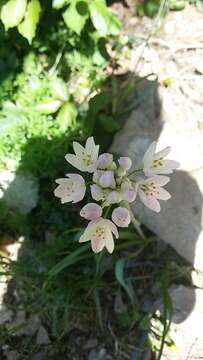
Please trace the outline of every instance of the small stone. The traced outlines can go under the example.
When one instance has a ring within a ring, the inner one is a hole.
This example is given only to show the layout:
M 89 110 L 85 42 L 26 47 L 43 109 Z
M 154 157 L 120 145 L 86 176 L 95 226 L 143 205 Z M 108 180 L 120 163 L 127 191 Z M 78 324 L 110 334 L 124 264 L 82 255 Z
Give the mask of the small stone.
M 46 330 L 42 325 L 39 329 L 36 340 L 37 345 L 46 345 L 50 344 L 50 340 L 48 334 Z
M 22 214 L 26 214 L 30 212 L 34 208 L 36 207 L 38 199 L 38 183 L 36 178 L 31 174 L 16 174 L 10 171 L 4 171 L 0 173 L 0 199 L 5 202 L 8 207 Z

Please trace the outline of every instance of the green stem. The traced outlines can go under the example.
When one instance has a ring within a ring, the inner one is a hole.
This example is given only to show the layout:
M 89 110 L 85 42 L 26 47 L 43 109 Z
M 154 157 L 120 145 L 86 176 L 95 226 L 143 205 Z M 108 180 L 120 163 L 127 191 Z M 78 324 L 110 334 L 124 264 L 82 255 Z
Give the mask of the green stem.
M 128 177 L 129 177 L 134 174 L 136 173 L 140 173 L 143 172 L 143 168 L 138 168 L 140 169 L 137 169 L 133 171 L 129 174 L 128 173 Z

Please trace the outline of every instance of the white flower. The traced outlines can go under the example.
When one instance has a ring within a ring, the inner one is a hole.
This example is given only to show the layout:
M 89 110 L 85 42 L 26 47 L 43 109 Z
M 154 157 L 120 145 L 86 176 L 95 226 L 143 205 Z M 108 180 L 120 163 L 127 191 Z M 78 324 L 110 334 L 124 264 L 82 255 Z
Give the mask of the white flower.
M 112 219 L 115 224 L 120 227 L 128 227 L 131 221 L 131 217 L 129 212 L 126 208 L 122 207 L 118 207 L 114 209 L 112 213 Z
M 80 212 L 80 216 L 83 217 L 88 220 L 95 220 L 101 217 L 102 213 L 102 207 L 95 203 L 88 203 L 82 208 Z
M 140 199 L 144 204 L 147 207 L 156 212 L 160 212 L 160 205 L 158 200 L 167 200 L 171 198 L 170 193 L 161 187 L 165 185 L 170 181 L 169 177 L 165 176 L 155 176 L 145 180 L 141 181 L 137 184 L 138 188 L 138 192 Z
M 114 172 L 112 170 L 108 170 L 106 171 L 100 176 L 98 181 L 101 187 L 106 188 L 115 188 L 116 186 L 116 184 L 114 176 Z
M 101 252 L 105 246 L 108 251 L 110 253 L 112 253 L 114 249 L 114 242 L 112 233 L 114 234 L 117 239 L 118 237 L 118 232 L 116 226 L 110 220 L 102 218 L 98 218 L 100 219 L 90 221 L 82 236 L 81 236 L 79 240 L 80 244 L 82 242 L 91 241 L 92 250 L 96 253 Z
M 136 197 L 137 192 L 137 188 L 133 185 L 132 184 L 130 181 L 124 181 L 121 185 L 121 192 L 123 199 L 124 200 L 130 203 L 134 201 Z
M 146 152 L 143 158 L 143 170 L 146 176 L 152 176 L 158 174 L 168 174 L 173 173 L 173 170 L 179 167 L 179 163 L 176 161 L 172 160 L 164 159 L 169 153 L 171 149 L 170 147 L 166 147 L 166 148 L 156 153 L 156 149 L 157 143 L 153 142 L 149 147 Z
M 111 170 L 114 168 L 113 155 L 108 153 L 105 153 L 101 154 L 98 158 L 98 159 L 96 163 L 96 168 L 99 169 L 108 170 L 106 169 Z
M 112 204 L 119 203 L 122 199 L 121 193 L 118 191 L 114 190 L 108 193 L 110 194 L 107 194 L 106 199 L 107 204 Z
M 132 164 L 132 160 L 128 157 L 120 157 L 118 161 L 119 164 L 122 169 L 122 170 L 127 171 L 131 168 Z
M 69 178 L 68 179 L 64 178 L 57 179 L 55 183 L 59 184 L 55 190 L 54 191 L 55 196 L 60 198 L 61 199 L 61 203 L 73 202 L 74 203 L 81 201 L 84 197 L 86 190 L 85 182 L 82 176 L 81 176 L 77 174 L 67 174 L 65 175 Z
M 99 149 L 99 145 L 95 145 L 95 143 L 93 137 L 89 137 L 86 142 L 85 148 L 80 144 L 77 142 L 73 142 L 73 148 L 75 152 L 75 156 L 74 154 L 68 154 L 64 157 L 69 163 L 81 171 L 90 173 L 94 172 L 95 166 L 96 161 L 97 161 Z
M 92 198 L 97 201 L 103 200 L 101 201 L 105 200 L 106 196 L 107 190 L 103 189 L 99 186 L 96 184 L 94 184 L 90 186 L 90 187 Z

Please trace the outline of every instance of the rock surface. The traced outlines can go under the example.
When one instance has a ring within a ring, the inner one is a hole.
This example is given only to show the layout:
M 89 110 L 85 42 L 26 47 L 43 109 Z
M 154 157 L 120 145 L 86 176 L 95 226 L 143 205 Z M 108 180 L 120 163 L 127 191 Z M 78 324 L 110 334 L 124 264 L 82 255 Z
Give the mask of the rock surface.
M 203 358 L 203 334 L 202 330 L 203 316 L 203 290 L 197 289 L 188 288 L 184 286 L 179 286 L 171 289 L 170 293 L 173 305 L 173 314 L 171 330 L 171 336 L 176 345 L 170 348 L 165 345 L 164 351 L 163 360 L 195 360 Z
M 185 101 L 177 103 L 173 89 L 168 89 L 161 87 L 157 87 L 156 83 L 145 81 L 139 89 L 139 95 L 148 89 L 148 95 L 137 109 L 133 111 L 127 120 L 123 128 L 115 137 L 110 150 L 124 156 L 131 156 L 134 167 L 141 167 L 143 156 L 147 148 L 152 141 L 157 140 L 159 150 L 169 145 L 173 148 L 169 158 L 179 161 L 182 166 L 171 177 L 171 181 L 167 187 L 172 196 L 171 200 L 161 203 L 162 211 L 158 214 L 151 211 L 146 208 L 137 200 L 133 206 L 134 211 L 141 222 L 160 237 L 160 238 L 174 247 L 178 253 L 184 257 L 199 270 L 203 270 L 203 222 L 202 218 L 203 198 L 203 129 L 199 126 L 199 122 L 192 111 L 185 111 Z
M 38 197 L 38 183 L 36 179 L 30 174 L 16 174 L 10 171 L 4 171 L 0 173 L 0 199 L 4 201 L 9 208 L 13 209 L 22 214 L 26 214 L 30 212 L 37 205 Z

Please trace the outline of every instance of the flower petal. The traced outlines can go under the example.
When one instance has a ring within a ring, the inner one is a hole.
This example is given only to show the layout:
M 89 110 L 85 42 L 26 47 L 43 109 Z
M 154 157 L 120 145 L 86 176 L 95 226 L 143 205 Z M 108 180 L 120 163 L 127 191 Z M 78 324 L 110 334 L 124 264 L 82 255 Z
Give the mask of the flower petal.
M 73 148 L 75 153 L 77 157 L 81 157 L 85 150 L 83 146 L 79 143 L 75 141 L 73 141 Z
M 128 157 L 120 157 L 118 161 L 119 164 L 121 168 L 125 171 L 129 170 L 131 168 L 132 164 L 132 160 Z
M 107 233 L 105 239 L 105 246 L 108 252 L 111 253 L 113 252 L 114 248 L 114 242 L 113 237 L 110 231 L 107 231 Z
M 132 186 L 132 184 L 128 182 L 125 182 L 121 184 L 121 190 L 123 197 L 123 199 L 129 202 L 129 203 L 134 201 L 136 197 L 137 191 L 136 193 L 136 188 Z
M 113 171 L 109 170 L 108 170 L 104 172 L 99 179 L 99 184 L 104 188 L 115 188 L 116 184 L 114 177 L 114 175 Z
M 143 191 L 139 189 L 139 193 L 140 199 L 146 207 L 147 207 L 152 210 L 156 212 L 160 212 L 160 205 L 158 201 L 155 197 L 150 195 L 146 196 L 146 195 Z
M 92 198 L 97 201 L 103 200 L 105 196 L 103 189 L 99 186 L 95 184 L 94 184 L 90 186 L 91 194 Z
M 156 198 L 162 200 L 169 200 L 171 197 L 170 193 L 168 191 L 161 187 L 157 187 L 156 192 Z
M 107 203 L 111 204 L 115 204 L 120 202 L 122 200 L 121 195 L 119 192 L 114 190 L 115 191 L 111 191 L 107 196 L 106 199 Z
M 97 237 L 96 239 L 96 237 L 93 239 L 91 239 L 91 245 L 93 252 L 98 253 L 103 250 L 103 249 L 105 245 L 105 240 L 101 238 Z
M 80 162 L 77 156 L 72 154 L 66 154 L 65 157 L 66 161 L 67 161 L 73 166 L 81 171 L 86 171 L 86 168 L 82 162 Z
M 112 219 L 115 224 L 120 227 L 128 227 L 128 226 L 130 223 L 131 219 L 129 211 L 126 208 L 122 207 L 118 207 L 114 209 L 112 213 Z
M 153 142 L 152 142 L 150 146 L 148 148 L 144 155 L 143 160 L 144 167 L 150 167 L 153 161 L 155 152 L 156 150 L 157 142 L 155 141 Z
M 148 184 L 153 183 L 157 186 L 163 186 L 167 184 L 170 180 L 170 178 L 168 176 L 156 175 L 152 177 L 151 177 L 143 182 L 144 183 Z
M 102 214 L 102 207 L 95 203 L 88 203 L 82 208 L 80 212 L 80 216 L 83 217 L 88 220 L 94 220 L 100 218 Z
M 170 152 L 171 151 L 171 147 L 169 146 L 167 147 L 162 150 L 158 152 L 154 155 L 154 160 L 157 160 L 161 158 L 165 158 Z
M 106 223 L 107 223 L 109 228 L 110 228 L 112 232 L 115 236 L 117 239 L 119 236 L 118 231 L 116 226 L 115 225 L 111 220 L 105 219 Z
M 108 153 L 104 153 L 100 155 L 96 163 L 96 167 L 100 169 L 107 169 L 112 165 L 113 159 L 113 155 Z

